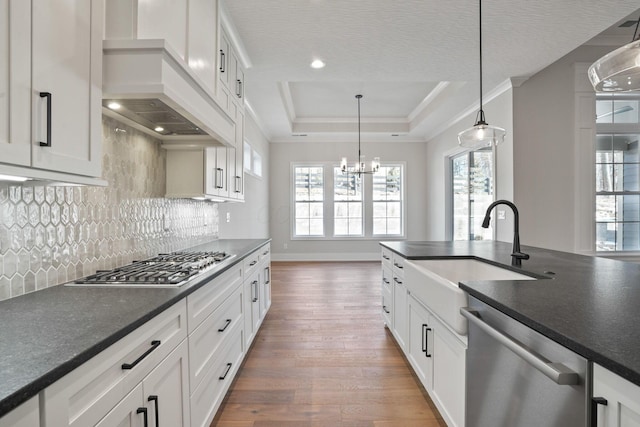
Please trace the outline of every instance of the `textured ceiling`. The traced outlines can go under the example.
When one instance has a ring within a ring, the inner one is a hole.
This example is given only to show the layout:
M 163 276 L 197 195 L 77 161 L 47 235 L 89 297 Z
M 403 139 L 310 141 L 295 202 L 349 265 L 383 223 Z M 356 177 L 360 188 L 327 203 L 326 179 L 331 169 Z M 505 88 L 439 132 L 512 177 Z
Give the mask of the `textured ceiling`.
M 271 141 L 298 140 L 293 134 L 303 133 L 321 139 L 336 137 L 354 129 L 336 124 L 355 121 L 357 109 L 355 94 L 362 93 L 362 121 L 378 122 L 379 126 L 364 129 L 384 135 L 401 132 L 407 139 L 424 140 L 435 133 L 436 127 L 448 117 L 456 116 L 477 102 L 479 89 L 478 66 L 478 1 L 464 0 L 227 0 L 226 9 L 251 63 L 247 73 L 247 98 Z M 640 5 L 637 0 L 484 0 L 483 5 L 483 39 L 484 93 L 489 92 L 508 78 L 531 76 L 634 12 Z M 317 70 L 309 68 L 310 61 L 317 58 L 324 60 L 327 67 Z M 632 28 L 626 30 L 630 42 L 633 32 Z M 624 35 L 624 29 L 614 35 Z

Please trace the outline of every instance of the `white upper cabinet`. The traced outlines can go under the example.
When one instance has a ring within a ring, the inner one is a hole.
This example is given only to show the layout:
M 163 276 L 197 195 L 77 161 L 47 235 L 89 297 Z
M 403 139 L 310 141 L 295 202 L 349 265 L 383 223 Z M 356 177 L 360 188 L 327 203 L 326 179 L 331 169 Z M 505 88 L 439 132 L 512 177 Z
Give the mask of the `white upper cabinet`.
M 1 161 L 17 165 L 30 166 L 30 78 L 31 58 L 29 54 L 30 48 L 30 17 L 31 11 L 30 2 L 22 0 L 1 0 L 0 5 L 0 148 L 2 154 Z
M 209 90 L 213 93 L 215 93 L 216 78 L 217 74 L 216 69 L 217 51 L 216 51 L 218 12 L 217 0 L 190 0 L 189 7 L 188 55 L 188 62 L 191 69 L 198 75 Z
M 0 173 L 25 176 L 31 178 L 85 184 L 105 184 L 95 178 L 101 176 L 101 84 L 102 62 L 103 0 L 53 0 L 33 2 L 13 0 L 0 1 L 0 124 L 0 146 L 2 153 L 0 160 Z
M 101 176 L 101 114 L 102 40 L 103 5 L 102 0 L 85 1 L 79 0 L 53 0 L 34 2 L 32 29 L 32 51 L 33 141 L 32 162 L 35 167 L 90 176 Z

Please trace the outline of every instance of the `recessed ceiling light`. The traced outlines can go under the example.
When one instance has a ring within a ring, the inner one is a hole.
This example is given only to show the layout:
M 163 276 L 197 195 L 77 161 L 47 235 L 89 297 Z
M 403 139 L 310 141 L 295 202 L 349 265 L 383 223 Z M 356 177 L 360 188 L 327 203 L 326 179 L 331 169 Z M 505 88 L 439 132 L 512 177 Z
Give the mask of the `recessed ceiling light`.
M 108 108 L 113 109 L 111 110 L 116 110 L 122 107 L 121 106 L 119 103 L 115 102 L 111 102 L 108 104 Z
M 312 68 L 317 69 L 319 69 L 325 67 L 326 64 L 321 60 L 320 59 L 316 59 L 310 64 Z
M 154 130 L 157 132 L 161 132 L 164 131 L 164 128 L 160 126 L 156 126 Z

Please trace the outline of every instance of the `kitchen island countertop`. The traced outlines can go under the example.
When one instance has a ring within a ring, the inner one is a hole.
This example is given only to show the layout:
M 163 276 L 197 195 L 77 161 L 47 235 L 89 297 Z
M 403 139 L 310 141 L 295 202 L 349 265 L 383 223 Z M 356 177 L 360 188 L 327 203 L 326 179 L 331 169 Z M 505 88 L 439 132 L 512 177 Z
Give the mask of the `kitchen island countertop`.
M 56 286 L 0 302 L 0 397 L 0 417 L 38 393 L 51 384 L 202 286 L 213 278 L 240 262 L 248 255 L 270 241 L 270 239 L 219 240 L 185 249 L 196 251 L 223 251 L 237 255 L 221 263 L 220 269 L 200 275 L 178 288 L 89 287 Z
M 522 261 L 522 267 L 511 267 L 511 253 L 512 247 L 510 243 L 490 241 L 423 242 L 399 241 L 380 244 L 407 259 L 436 259 L 471 258 L 484 260 L 519 272 L 530 273 L 543 278 L 533 281 L 462 281 L 459 286 L 471 295 L 590 360 L 597 363 L 636 384 L 640 385 L 640 270 L 639 264 L 598 257 L 586 256 L 526 246 L 522 246 L 522 252 L 530 254 L 530 259 Z

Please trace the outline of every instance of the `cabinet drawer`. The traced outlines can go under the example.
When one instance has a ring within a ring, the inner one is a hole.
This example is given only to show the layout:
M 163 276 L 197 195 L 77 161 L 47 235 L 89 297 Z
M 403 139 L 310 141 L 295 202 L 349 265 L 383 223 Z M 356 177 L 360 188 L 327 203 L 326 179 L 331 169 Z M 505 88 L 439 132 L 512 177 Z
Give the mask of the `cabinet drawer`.
M 202 380 L 203 377 L 214 362 L 218 353 L 220 348 L 224 346 L 232 331 L 235 330 L 236 325 L 242 325 L 244 321 L 243 316 L 242 303 L 242 287 L 238 287 L 230 297 L 189 336 L 189 361 L 190 383 L 190 391 L 192 394 Z
M 243 272 L 245 280 L 250 276 L 257 270 L 260 259 L 260 251 L 258 250 L 252 253 L 246 257 L 243 261 Z
M 397 255 L 393 255 L 393 273 L 394 277 L 404 278 L 404 265 L 405 259 Z
M 386 248 L 382 248 L 382 259 L 383 265 L 387 265 L 390 269 L 392 267 L 392 263 L 393 255 L 392 251 Z
M 227 344 L 220 353 L 220 357 L 216 358 L 215 362 L 212 366 L 206 373 L 200 384 L 191 396 L 191 417 L 192 427 L 208 427 L 213 419 L 217 410 L 221 403 L 225 393 L 232 381 L 239 367 L 243 355 L 242 336 L 242 329 L 237 324 Z
M 270 244 L 266 244 L 258 250 L 260 257 L 260 259 L 261 261 L 268 257 L 269 257 L 270 260 Z
M 44 417 L 47 421 L 47 427 L 56 427 L 67 426 L 82 427 L 94 425 L 124 397 L 187 336 L 186 303 L 182 300 L 143 325 L 56 382 L 44 390 Z
M 193 332 L 205 319 L 209 316 L 241 285 L 242 275 L 242 270 L 240 266 L 234 266 L 228 271 L 217 277 L 207 284 L 202 287 L 192 294 L 187 296 L 188 328 L 189 333 Z

